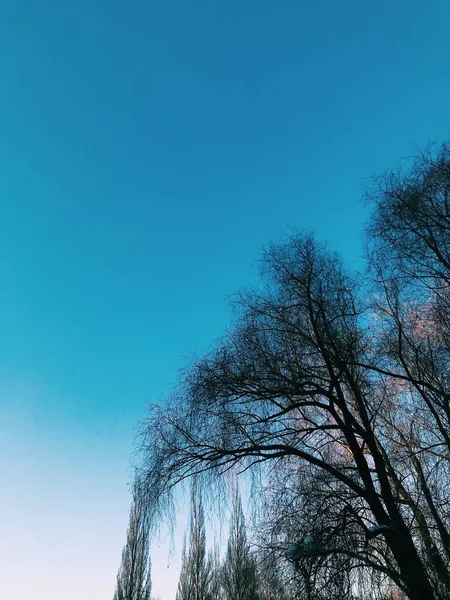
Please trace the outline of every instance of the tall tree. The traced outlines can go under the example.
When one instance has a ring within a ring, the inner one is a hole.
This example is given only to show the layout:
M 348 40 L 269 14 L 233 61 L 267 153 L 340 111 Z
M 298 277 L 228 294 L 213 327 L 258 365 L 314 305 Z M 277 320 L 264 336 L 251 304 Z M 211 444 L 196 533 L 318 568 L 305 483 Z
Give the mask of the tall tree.
M 118 573 L 114 600 L 150 600 L 151 594 L 151 562 L 149 553 L 150 538 L 148 504 L 144 501 L 142 483 L 136 478 L 133 489 L 133 496 L 129 519 L 126 544 L 122 553 L 122 561 Z
M 258 595 L 261 600 L 287 600 L 288 598 L 283 580 L 283 567 L 287 564 L 282 565 L 273 551 L 268 548 L 263 546 L 257 551 Z
M 257 583 L 256 566 L 254 558 L 251 554 L 249 545 L 247 539 L 245 518 L 243 513 L 241 499 L 238 487 L 236 484 L 233 499 L 231 520 L 228 544 L 223 566 L 222 575 L 224 594 L 225 600 L 256 600 L 258 587 Z
M 151 505 L 160 508 L 178 481 L 196 474 L 208 482 L 216 481 L 234 465 L 252 469 L 270 464 L 270 476 L 280 471 L 293 483 L 309 468 L 313 480 L 322 480 L 312 507 L 318 506 L 325 519 L 309 518 L 326 550 L 353 560 L 348 568 L 370 568 L 395 581 L 411 600 L 433 600 L 450 598 L 450 500 L 447 493 L 450 474 L 450 149 L 444 145 L 438 153 L 420 156 L 405 174 L 393 173 L 378 181 L 373 196 L 375 210 L 371 231 L 370 266 L 365 278 L 347 271 L 339 257 L 311 236 L 294 234 L 286 243 L 269 247 L 262 260 L 263 286 L 240 296 L 235 326 L 214 349 L 184 374 L 180 393 L 150 415 L 145 443 L 146 459 L 145 468 Z
M 225 600 L 222 582 L 222 566 L 220 558 L 219 548 L 216 546 L 209 552 L 209 562 L 211 571 L 210 578 L 210 593 L 209 595 L 211 600 Z
M 177 591 L 176 600 L 211 600 L 211 564 L 206 552 L 206 537 L 203 506 L 200 489 L 194 480 L 191 493 L 191 511 L 189 529 L 189 545 L 187 545 L 186 538 L 184 540 L 180 578 Z
M 177 589 L 176 600 L 193 600 L 193 594 L 192 585 L 190 577 L 190 572 L 191 566 L 189 560 L 189 556 L 187 546 L 186 533 L 183 539 L 182 560 L 180 576 Z

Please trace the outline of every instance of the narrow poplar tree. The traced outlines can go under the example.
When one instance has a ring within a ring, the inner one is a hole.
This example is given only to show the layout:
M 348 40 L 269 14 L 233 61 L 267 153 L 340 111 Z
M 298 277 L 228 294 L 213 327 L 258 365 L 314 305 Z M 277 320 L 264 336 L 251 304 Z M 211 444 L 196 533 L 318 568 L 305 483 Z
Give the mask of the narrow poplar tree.
M 211 572 L 210 579 L 210 600 L 224 600 L 224 597 L 222 585 L 222 567 L 219 550 L 216 545 L 213 550 L 210 551 L 209 558 Z
M 277 562 L 275 556 L 266 550 L 264 550 L 259 553 L 258 586 L 260 600 L 287 600 L 288 596 L 285 591 L 279 574 L 280 566 Z
M 225 600 L 254 600 L 258 597 L 257 590 L 257 580 L 255 560 L 251 554 L 249 545 L 247 540 L 245 518 L 243 513 L 241 500 L 238 488 L 236 486 L 233 503 L 229 539 L 225 558 L 222 570 L 222 580 Z
M 203 507 L 200 490 L 194 483 L 191 496 L 191 511 L 189 531 L 189 548 L 185 538 L 183 549 L 181 573 L 177 591 L 176 600 L 211 600 L 210 596 L 211 578 L 211 565 L 206 553 L 206 537 Z
M 122 553 L 122 561 L 118 571 L 116 588 L 113 600 L 151 600 L 151 562 L 149 554 L 150 538 L 148 512 L 141 491 L 140 483 L 136 479 L 133 490 L 133 498 L 130 513 L 126 544 Z
M 186 533 L 183 540 L 182 559 L 181 569 L 176 596 L 176 600 L 193 600 L 193 594 L 192 585 L 190 579 L 190 557 L 188 554 L 187 546 Z

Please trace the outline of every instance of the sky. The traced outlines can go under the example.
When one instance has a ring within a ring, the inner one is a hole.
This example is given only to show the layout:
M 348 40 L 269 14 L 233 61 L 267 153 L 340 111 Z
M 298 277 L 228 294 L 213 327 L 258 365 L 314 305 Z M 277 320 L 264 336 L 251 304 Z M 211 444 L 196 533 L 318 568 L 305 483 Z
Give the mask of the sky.
M 353 266 L 362 264 L 361 240 L 369 209 L 361 202 L 363 180 L 384 171 L 429 141 L 447 138 L 450 115 L 450 5 L 447 0 L 353 0 L 278 0 L 191 0 L 117 1 L 111 0 L 0 0 L 0 576 L 2 597 L 19 600 L 111 600 L 128 520 L 130 465 L 137 423 L 144 418 L 149 404 L 162 401 L 176 383 L 177 369 L 223 334 L 230 315 L 229 296 L 257 279 L 256 261 L 266 243 L 283 239 L 292 228 L 313 230 Z M 175 538 L 175 551 L 163 540 L 152 549 L 154 592 L 161 600 L 173 600 L 178 576 L 181 531 Z

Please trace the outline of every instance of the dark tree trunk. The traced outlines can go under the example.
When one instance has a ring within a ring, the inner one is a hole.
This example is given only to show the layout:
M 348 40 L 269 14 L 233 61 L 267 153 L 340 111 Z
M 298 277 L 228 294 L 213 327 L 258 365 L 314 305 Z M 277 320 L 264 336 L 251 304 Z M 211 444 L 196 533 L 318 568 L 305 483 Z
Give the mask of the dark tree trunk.
M 397 532 L 386 535 L 388 544 L 398 564 L 402 578 L 408 589 L 408 596 L 410 600 L 437 600 L 430 582 L 408 532 Z M 392 536 L 392 539 L 388 539 Z

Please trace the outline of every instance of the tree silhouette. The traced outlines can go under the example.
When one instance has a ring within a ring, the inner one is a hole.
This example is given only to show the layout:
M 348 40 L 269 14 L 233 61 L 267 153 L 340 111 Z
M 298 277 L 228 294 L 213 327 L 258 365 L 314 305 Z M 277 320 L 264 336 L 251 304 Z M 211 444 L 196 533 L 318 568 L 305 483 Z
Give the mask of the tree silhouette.
M 130 513 L 126 544 L 122 553 L 122 561 L 118 573 L 114 600 L 150 600 L 151 594 L 151 563 L 149 553 L 149 546 L 150 536 L 148 507 L 143 497 L 141 482 L 136 479 L 133 490 L 133 498 Z
M 232 511 L 229 536 L 227 549 L 222 569 L 222 577 L 225 600 L 256 600 L 258 587 L 257 583 L 256 566 L 255 561 L 250 552 L 250 548 L 247 540 L 246 527 L 238 486 L 236 484 L 233 498 Z
M 211 584 L 211 564 L 208 558 L 206 548 L 206 538 L 203 507 L 200 490 L 194 481 L 191 494 L 191 510 L 189 532 L 189 545 L 187 545 L 186 538 L 184 539 L 181 570 L 177 593 L 176 600 L 210 600 Z
M 290 482 L 299 481 L 305 472 L 321 484 L 313 500 L 325 516 L 323 527 L 317 522 L 317 535 L 325 539 L 328 552 L 349 558 L 349 569 L 368 568 L 394 580 L 411 600 L 436 600 L 450 597 L 450 502 L 448 491 L 450 471 L 450 150 L 444 144 L 437 153 L 421 155 L 406 171 L 378 178 L 370 195 L 375 207 L 370 229 L 369 266 L 364 278 L 345 269 L 339 257 L 309 235 L 295 234 L 285 243 L 270 246 L 262 258 L 262 287 L 238 296 L 235 324 L 216 348 L 185 371 L 178 392 L 164 405 L 155 408 L 148 419 L 144 445 L 148 499 L 155 516 L 166 506 L 172 489 L 182 480 L 196 474 L 207 486 L 219 481 L 230 468 L 263 470 L 268 478 L 279 472 Z M 293 515 L 287 502 L 284 513 Z

